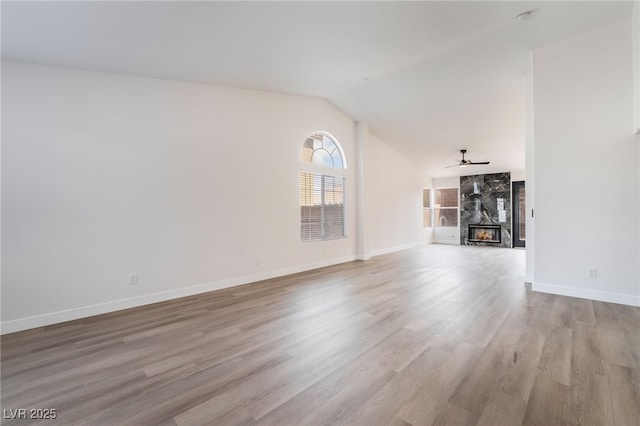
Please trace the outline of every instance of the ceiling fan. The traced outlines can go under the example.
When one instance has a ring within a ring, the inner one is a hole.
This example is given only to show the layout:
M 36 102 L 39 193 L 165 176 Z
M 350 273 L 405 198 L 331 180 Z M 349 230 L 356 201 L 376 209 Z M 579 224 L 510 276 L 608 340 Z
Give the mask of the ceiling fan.
M 489 161 L 481 162 L 474 162 L 465 159 L 465 155 L 467 151 L 466 149 L 461 149 L 460 151 L 462 155 L 462 159 L 458 161 L 458 164 L 457 164 L 445 167 L 447 168 L 454 167 L 465 167 L 471 165 L 486 165 L 490 163 Z

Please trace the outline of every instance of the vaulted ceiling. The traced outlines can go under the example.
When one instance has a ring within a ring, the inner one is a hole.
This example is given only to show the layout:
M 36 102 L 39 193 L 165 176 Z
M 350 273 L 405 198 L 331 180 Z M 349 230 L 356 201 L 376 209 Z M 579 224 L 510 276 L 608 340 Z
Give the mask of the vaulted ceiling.
M 444 168 L 458 158 L 460 148 L 468 148 L 467 158 L 476 161 L 491 160 L 491 165 L 476 167 L 478 173 L 524 170 L 524 75 L 530 72 L 531 49 L 632 15 L 632 1 L 534 1 L 284 2 L 180 2 L 14 2 L 2 1 L 2 58 L 8 60 L 168 79 L 208 83 L 281 92 L 325 98 L 356 120 L 368 123 L 372 132 L 414 163 L 421 173 L 434 177 L 454 176 L 470 169 Z M 533 11 L 528 19 L 516 20 L 516 14 Z

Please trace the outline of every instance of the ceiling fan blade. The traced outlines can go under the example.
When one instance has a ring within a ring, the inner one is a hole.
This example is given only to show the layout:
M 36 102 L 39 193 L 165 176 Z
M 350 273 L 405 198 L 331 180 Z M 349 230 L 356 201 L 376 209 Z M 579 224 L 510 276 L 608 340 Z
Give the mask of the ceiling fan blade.
M 460 152 L 462 154 L 462 158 L 461 160 L 457 160 L 458 164 L 447 166 L 445 166 L 445 168 L 458 167 L 465 167 L 469 165 L 487 165 L 491 163 L 489 161 L 483 162 L 475 162 L 468 160 L 465 159 L 465 155 L 468 151 L 465 149 L 461 149 Z

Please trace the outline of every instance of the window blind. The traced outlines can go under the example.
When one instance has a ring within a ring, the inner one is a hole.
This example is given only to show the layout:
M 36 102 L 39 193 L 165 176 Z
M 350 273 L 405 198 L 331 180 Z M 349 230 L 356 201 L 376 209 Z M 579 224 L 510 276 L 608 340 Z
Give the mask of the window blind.
M 300 235 L 302 241 L 309 241 L 340 238 L 345 236 L 344 199 L 345 178 L 306 172 L 300 172 L 300 190 L 301 222 Z

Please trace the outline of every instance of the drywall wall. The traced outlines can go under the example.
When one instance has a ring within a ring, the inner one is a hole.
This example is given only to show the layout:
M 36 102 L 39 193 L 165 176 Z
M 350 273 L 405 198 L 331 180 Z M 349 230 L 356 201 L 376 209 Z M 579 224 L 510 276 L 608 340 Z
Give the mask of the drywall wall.
M 525 186 L 526 224 L 526 240 L 525 245 L 526 255 L 525 282 L 530 283 L 534 283 L 535 249 L 535 177 L 535 154 L 533 129 L 534 125 L 533 108 L 533 79 L 531 74 L 527 74 L 524 78 L 525 118 L 525 147 L 526 171 Z M 529 56 L 530 62 L 533 58 Z
M 231 286 L 356 259 L 357 245 L 355 123 L 324 100 L 271 93 L 5 62 L 2 66 L 3 108 L 2 207 L 2 272 L 2 333 L 9 332 Z M 373 255 L 422 244 L 425 238 L 421 220 L 421 180 L 412 165 L 368 132 L 365 177 L 367 211 L 362 215 L 374 239 Z M 347 239 L 301 244 L 299 237 L 299 152 L 306 135 L 318 130 L 329 131 L 341 144 L 350 166 L 346 171 Z M 138 274 L 138 284 L 128 285 L 130 272 Z
M 373 135 L 369 133 L 364 153 L 365 175 L 365 197 L 367 229 L 366 239 L 371 255 L 376 255 L 406 248 L 427 242 L 428 234 L 424 234 L 422 219 L 422 191 L 424 182 L 414 165 Z
M 633 129 L 635 133 L 640 135 L 640 0 L 636 0 L 634 3 L 634 7 L 632 15 L 632 50 L 633 72 L 633 79 L 634 87 L 633 94 L 634 98 L 633 123 Z
M 2 317 L 3 333 L 204 291 L 355 259 L 354 169 L 347 169 L 347 239 L 301 244 L 299 234 L 299 152 L 307 135 L 320 129 L 329 132 L 341 143 L 348 161 L 354 157 L 354 121 L 324 100 L 271 93 L 4 62 L 2 66 Z M 138 284 L 128 285 L 128 273 L 138 274 Z
M 518 170 L 510 172 L 511 176 L 511 180 L 512 182 L 521 181 L 525 181 L 526 179 L 526 171 L 524 170 Z
M 633 71 L 634 93 L 633 129 L 636 135 L 636 139 L 640 144 L 640 0 L 635 0 L 632 15 L 632 61 Z M 638 216 L 639 226 L 639 233 L 640 231 L 640 216 Z M 638 187 L 640 197 L 640 182 Z M 640 249 L 638 262 L 640 263 Z M 638 175 L 640 180 L 640 169 Z M 638 237 L 640 241 L 640 232 Z
M 370 259 L 370 254 L 369 245 L 367 239 L 367 210 L 365 200 L 365 189 L 366 185 L 364 172 L 365 168 L 364 163 L 365 150 L 369 143 L 370 132 L 366 123 L 360 122 L 356 122 L 355 146 L 356 190 L 356 253 L 358 260 L 366 260 Z
M 632 19 L 625 19 L 606 26 L 535 50 L 533 54 L 533 78 L 535 166 L 535 266 L 534 290 L 640 306 L 639 236 L 640 197 L 638 173 L 640 167 L 638 139 L 632 134 L 633 81 L 632 74 Z M 587 267 L 597 267 L 596 278 L 587 278 Z

